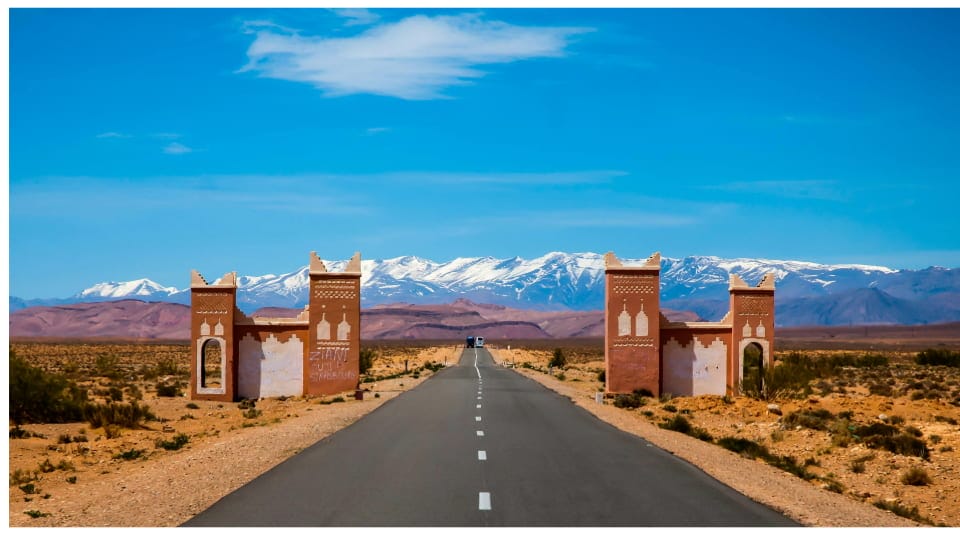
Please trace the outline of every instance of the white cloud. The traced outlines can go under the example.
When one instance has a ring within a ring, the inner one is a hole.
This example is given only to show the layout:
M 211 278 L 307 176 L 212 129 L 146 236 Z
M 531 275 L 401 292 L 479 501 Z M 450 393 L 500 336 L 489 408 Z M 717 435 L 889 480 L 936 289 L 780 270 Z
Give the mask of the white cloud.
M 808 199 L 830 201 L 843 201 L 847 198 L 838 186 L 836 181 L 828 180 L 767 180 L 769 181 L 735 182 L 716 187 L 728 191 L 743 192 L 784 197 L 794 199 Z
M 487 21 L 477 15 L 466 14 L 454 16 L 414 16 L 370 28 L 355 36 L 344 38 L 331 38 L 291 33 L 272 24 L 259 26 L 247 21 L 245 28 L 257 27 L 256 38 L 247 51 L 249 62 L 239 71 L 252 71 L 261 76 L 311 84 L 330 97 L 358 94 L 374 94 L 413 100 L 445 98 L 443 91 L 452 86 L 470 84 L 486 74 L 475 66 L 514 62 L 534 58 L 562 57 L 571 36 L 590 31 L 586 28 L 560 27 L 520 27 L 497 21 Z
M 96 138 L 109 139 L 123 139 L 132 138 L 132 135 L 122 133 L 118 132 L 107 132 L 96 135 Z
M 177 142 L 173 142 L 165 147 L 164 146 L 163 153 L 177 155 L 181 154 L 185 154 L 193 152 L 193 149 L 182 144 Z
M 359 26 L 372 24 L 380 20 L 380 16 L 366 9 L 358 8 L 346 8 L 344 9 L 333 9 L 332 11 L 337 15 L 348 20 L 344 24 L 344 26 Z
M 386 132 L 390 131 L 390 127 L 372 127 L 365 130 L 366 135 L 375 135 Z

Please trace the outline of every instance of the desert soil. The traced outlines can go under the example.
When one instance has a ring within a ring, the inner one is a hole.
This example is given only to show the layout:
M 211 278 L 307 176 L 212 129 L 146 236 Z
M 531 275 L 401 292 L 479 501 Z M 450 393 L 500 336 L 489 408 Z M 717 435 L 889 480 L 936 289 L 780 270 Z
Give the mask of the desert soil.
M 875 507 L 874 501 L 916 508 L 920 516 L 935 524 L 960 527 L 960 409 L 948 399 L 913 399 L 908 395 L 889 397 L 871 395 L 865 387 L 847 386 L 844 392 L 798 399 L 759 400 L 741 396 L 727 401 L 718 396 L 674 397 L 664 400 L 648 399 L 646 405 L 635 409 L 616 408 L 608 396 L 598 405 L 596 395 L 604 389 L 597 376 L 603 371 L 602 353 L 582 354 L 564 369 L 548 374 L 547 366 L 553 351 L 517 349 L 508 351 L 491 349 L 497 361 L 512 366 L 520 373 L 567 397 L 600 419 L 620 429 L 639 436 L 685 460 L 747 496 L 781 512 L 804 525 L 834 527 L 906 527 L 924 524 Z M 833 444 L 830 433 L 806 428 L 782 429 L 781 418 L 794 411 L 824 408 L 835 414 L 850 410 L 854 422 L 869 423 L 885 417 L 902 416 L 906 425 L 918 428 L 931 449 L 929 461 L 854 444 L 843 447 Z M 764 444 L 773 454 L 794 457 L 820 478 L 807 481 L 760 461 L 744 458 L 719 446 L 657 426 L 677 414 L 667 409 L 674 409 L 714 437 L 740 437 Z M 932 482 L 924 486 L 905 485 L 900 477 L 913 466 L 926 470 Z M 925 369 L 945 379 L 960 374 L 955 368 Z M 912 353 L 893 361 L 903 363 L 902 373 L 910 373 Z M 767 410 L 772 402 L 780 407 L 780 415 Z M 855 462 L 863 463 L 862 472 L 851 471 Z
M 434 371 L 420 368 L 427 362 L 449 362 L 460 354 L 454 347 L 404 348 L 381 349 L 368 377 L 398 375 L 407 364 L 410 374 L 360 385 L 367 390 L 363 400 L 356 400 L 353 393 L 308 398 L 260 399 L 254 408 L 262 412 L 252 419 L 235 403 L 222 404 L 179 397 L 158 397 L 150 379 L 135 381 L 143 395 L 139 403 L 148 405 L 160 420 L 145 422 L 142 429 L 123 429 L 119 437 L 107 438 L 103 428 L 93 429 L 86 423 L 22 425 L 22 429 L 38 436 L 9 440 L 11 484 L 9 490 L 10 527 L 162 527 L 179 525 L 234 490 L 298 452 L 358 420 L 387 401 L 426 380 Z M 73 370 L 84 371 L 105 349 L 120 359 L 128 380 L 143 361 L 142 346 L 13 344 L 19 356 L 50 370 L 60 357 L 72 357 Z M 186 365 L 190 347 L 166 345 L 151 348 L 154 357 L 167 355 Z M 156 446 L 158 440 L 171 441 L 177 434 L 186 434 L 190 440 L 181 450 L 167 451 Z M 92 377 L 83 383 L 93 388 L 111 384 L 107 379 Z M 144 455 L 126 461 L 120 453 L 141 450 Z M 82 442 L 64 442 L 64 437 L 79 438 Z

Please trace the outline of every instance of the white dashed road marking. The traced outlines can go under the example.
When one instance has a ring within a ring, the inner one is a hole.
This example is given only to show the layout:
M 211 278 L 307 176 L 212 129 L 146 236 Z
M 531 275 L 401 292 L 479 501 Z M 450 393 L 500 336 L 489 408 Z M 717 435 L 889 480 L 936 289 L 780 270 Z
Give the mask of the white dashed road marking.
M 491 510 L 491 497 L 489 492 L 479 492 L 479 510 Z
M 476 408 L 478 409 L 482 408 L 482 405 L 481 404 L 477 404 Z
M 478 416 L 474 418 L 477 420 L 475 421 L 480 422 L 482 417 Z
M 478 451 L 478 460 L 479 460 L 483 461 L 487 459 L 486 452 L 482 450 Z
M 482 430 L 479 430 L 475 432 L 478 437 L 482 437 L 484 436 L 484 432 Z

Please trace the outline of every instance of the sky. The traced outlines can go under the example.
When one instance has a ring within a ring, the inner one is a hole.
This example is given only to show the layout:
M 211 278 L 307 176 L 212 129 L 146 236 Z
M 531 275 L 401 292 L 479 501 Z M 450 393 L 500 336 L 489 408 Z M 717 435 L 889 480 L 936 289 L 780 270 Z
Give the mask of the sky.
M 95 283 L 148 277 L 166 286 L 187 287 L 191 268 L 212 277 L 234 270 L 245 276 L 288 272 L 307 264 L 309 252 L 340 261 L 360 250 L 365 260 L 414 255 L 438 261 L 481 256 L 534 258 L 551 251 L 615 253 L 622 257 L 707 255 L 883 265 L 895 268 L 960 267 L 960 150 L 960 12 L 954 10 L 810 9 L 351 9 L 11 9 L 9 19 L 9 294 L 26 298 L 66 297 Z

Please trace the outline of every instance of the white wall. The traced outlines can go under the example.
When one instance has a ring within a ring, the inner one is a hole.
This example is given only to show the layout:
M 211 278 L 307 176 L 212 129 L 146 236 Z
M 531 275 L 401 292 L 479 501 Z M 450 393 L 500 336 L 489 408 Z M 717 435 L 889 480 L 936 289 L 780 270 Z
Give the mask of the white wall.
M 705 345 L 695 336 L 690 344 L 682 347 L 673 337 L 662 347 L 663 361 L 663 392 L 675 395 L 726 395 L 726 374 L 727 352 L 726 344 L 720 339 L 714 338 L 710 345 Z
M 282 343 L 271 333 L 264 342 L 258 341 L 252 334 L 246 333 L 240 341 L 239 352 L 238 395 L 244 398 L 257 398 L 301 395 L 303 391 L 303 344 L 295 334 L 287 342 Z

